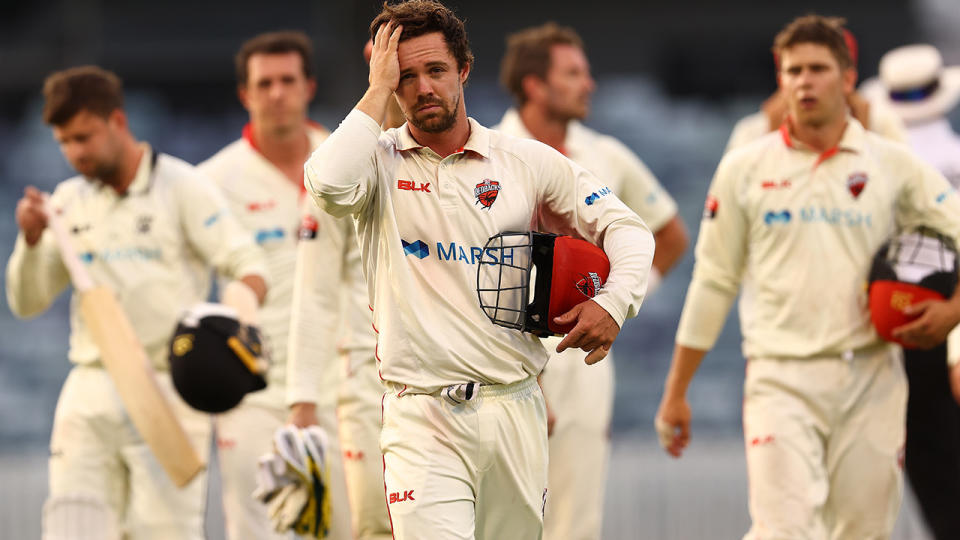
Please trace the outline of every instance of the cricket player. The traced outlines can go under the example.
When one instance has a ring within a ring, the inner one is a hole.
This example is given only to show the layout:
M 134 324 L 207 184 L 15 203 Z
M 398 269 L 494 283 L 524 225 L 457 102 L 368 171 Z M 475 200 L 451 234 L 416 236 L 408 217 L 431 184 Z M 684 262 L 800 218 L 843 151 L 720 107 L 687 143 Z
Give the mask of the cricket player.
M 271 290 L 258 316 L 272 357 L 267 389 L 247 396 L 239 406 L 216 418 L 218 456 L 221 467 L 226 525 L 230 539 L 289 537 L 274 532 L 267 515 L 267 507 L 251 496 L 256 486 L 257 458 L 271 451 L 274 433 L 288 418 L 286 376 L 294 272 L 296 263 L 304 162 L 329 132 L 308 120 L 307 111 L 316 89 L 313 62 L 313 47 L 309 38 L 301 32 L 286 31 L 261 34 L 245 42 L 236 55 L 237 95 L 251 118 L 239 138 L 197 167 L 216 183 L 236 216 L 266 253 L 271 277 Z M 323 373 L 310 395 L 320 395 L 319 410 L 312 419 L 327 430 L 331 447 L 327 456 L 333 512 L 330 539 L 350 539 L 349 511 L 338 444 L 334 397 L 339 378 L 336 369 Z M 310 332 L 298 342 L 297 355 L 318 355 L 333 345 Z
M 960 241 L 960 199 L 939 172 L 924 163 L 905 146 L 868 131 L 848 113 L 845 97 L 853 90 L 857 77 L 842 32 L 842 20 L 810 15 L 793 20 L 776 37 L 773 50 L 779 57 L 779 84 L 788 104 L 789 116 L 780 129 L 723 157 L 709 190 L 696 251 L 696 263 L 679 324 L 675 352 L 655 424 L 668 453 L 679 457 L 690 440 L 691 411 L 685 393 L 699 364 L 720 333 L 728 311 L 742 284 L 740 309 L 744 354 L 747 359 L 743 418 L 752 527 L 745 538 L 826 538 L 839 539 L 890 538 L 900 504 L 907 386 L 899 347 L 879 340 L 868 315 L 865 286 L 872 257 L 895 229 L 927 226 Z M 916 303 L 905 310 L 916 319 L 894 330 L 894 336 L 909 344 L 927 348 L 942 342 L 960 319 L 960 294 L 947 300 Z
M 956 330 L 950 335 L 951 355 L 946 344 L 927 350 L 905 350 L 905 369 L 910 389 L 907 407 L 907 436 L 905 467 L 926 522 L 937 539 L 960 538 L 960 515 L 955 511 L 960 503 L 960 408 L 951 393 L 950 381 L 956 395 L 960 396 L 960 351 L 953 340 L 960 336 Z M 939 51 L 932 45 L 903 46 L 889 52 L 881 58 L 879 85 L 872 87 L 877 91 L 864 93 L 872 103 L 888 107 L 906 123 L 909 145 L 921 158 L 942 172 L 955 188 L 960 187 L 960 138 L 953 130 L 945 115 L 960 102 L 960 66 L 945 67 Z
M 501 83 L 514 97 L 518 107 L 507 110 L 497 129 L 512 136 L 536 139 L 553 147 L 606 182 L 617 197 L 640 216 L 653 232 L 657 247 L 648 279 L 647 294 L 651 294 L 659 281 L 681 257 L 688 243 L 686 228 L 677 214 L 676 204 L 636 155 L 613 137 L 601 135 L 580 123 L 589 113 L 590 99 L 595 87 L 581 39 L 573 29 L 548 23 L 515 33 L 508 38 L 506 52 L 501 64 Z M 609 432 L 614 400 L 614 371 L 612 358 L 593 366 L 586 366 L 582 350 L 568 349 L 559 355 L 555 350 L 560 338 L 542 340 L 551 357 L 541 376 L 541 384 L 549 410 L 555 419 L 549 438 L 548 498 L 544 521 L 544 537 L 550 539 L 584 540 L 600 538 L 607 463 L 609 454 Z
M 479 306 L 476 290 L 478 261 L 514 257 L 513 252 L 484 252 L 486 240 L 499 232 L 537 229 L 579 236 L 601 246 L 612 261 L 609 281 L 599 293 L 556 319 L 577 324 L 558 347 L 590 350 L 585 362 L 594 363 L 604 358 L 624 319 L 635 314 L 642 300 L 653 253 L 653 238 L 642 221 L 588 172 L 540 142 L 514 138 L 486 128 L 466 116 L 463 88 L 474 62 L 462 21 L 436 1 L 417 0 L 386 6 L 370 25 L 374 40 L 368 89 L 359 103 L 305 165 L 307 190 L 323 209 L 335 216 L 354 215 L 359 239 L 361 258 L 372 304 L 380 374 L 388 389 L 383 398 L 383 425 L 381 434 L 387 502 L 395 538 L 466 539 L 541 538 L 547 478 L 546 411 L 536 378 L 548 357 L 536 337 L 493 325 Z M 381 133 L 380 122 L 393 94 L 408 120 L 404 126 Z
M 121 82 L 113 73 L 89 65 L 52 74 L 45 80 L 43 115 L 69 164 L 80 174 L 59 184 L 49 202 L 59 213 L 94 281 L 115 291 L 137 335 L 158 372 L 158 382 L 199 453 L 206 454 L 210 435 L 210 417 L 189 408 L 174 390 L 167 369 L 168 344 L 181 312 L 209 295 L 211 266 L 234 282 L 228 285 L 256 305 L 267 293 L 263 255 L 217 194 L 192 166 L 137 141 L 127 125 Z M 202 539 L 207 477 L 202 473 L 183 489 L 176 489 L 127 416 L 114 384 L 100 362 L 100 353 L 79 312 L 76 296 L 71 303 L 69 360 L 74 364 L 61 392 L 54 419 L 49 460 L 49 496 L 44 508 L 44 538 L 85 538 Z M 14 315 L 31 317 L 45 310 L 70 282 L 43 210 L 43 195 L 28 186 L 15 211 L 20 232 L 7 267 L 7 298 Z
M 725 152 L 749 143 L 772 131 L 776 131 L 783 122 L 788 112 L 786 95 L 778 88 L 762 105 L 760 110 L 739 120 L 732 130 Z M 890 108 L 867 99 L 856 91 L 852 91 L 846 97 L 850 113 L 855 118 L 867 129 L 899 142 L 906 142 L 906 132 L 903 122 Z M 855 69 L 858 59 L 858 43 L 852 32 L 844 28 L 843 34 Z M 779 58 L 774 54 L 774 63 L 779 64 Z

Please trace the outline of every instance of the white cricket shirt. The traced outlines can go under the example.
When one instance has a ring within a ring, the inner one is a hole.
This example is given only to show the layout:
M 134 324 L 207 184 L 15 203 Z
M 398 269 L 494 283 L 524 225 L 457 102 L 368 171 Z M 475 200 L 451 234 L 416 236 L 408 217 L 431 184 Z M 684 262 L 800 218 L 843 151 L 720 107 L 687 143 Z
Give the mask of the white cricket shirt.
M 578 236 L 604 248 L 612 264 L 607 284 L 594 298 L 618 323 L 635 314 L 643 299 L 654 249 L 652 236 L 643 221 L 584 169 L 540 142 L 515 138 L 485 128 L 470 119 L 470 136 L 462 150 L 444 158 L 415 142 L 405 125 L 382 133 L 375 120 L 355 109 L 305 164 L 305 186 L 325 210 L 336 216 L 355 215 L 362 259 L 373 304 L 382 379 L 428 393 L 448 385 L 466 382 L 509 384 L 540 373 L 547 356 L 537 337 L 491 324 L 479 306 L 476 289 L 478 260 L 492 256 L 482 250 L 489 237 L 501 232 L 539 230 Z
M 857 120 L 851 118 L 838 146 L 819 155 L 791 138 L 787 126 L 723 157 L 710 187 L 697 245 L 695 266 L 677 334 L 677 344 L 699 349 L 711 349 L 742 281 L 740 311 L 745 357 L 807 357 L 835 355 L 880 343 L 868 315 L 866 285 L 871 259 L 897 226 L 906 228 L 923 225 L 960 239 L 960 199 L 941 174 L 914 155 L 908 147 L 864 130 Z
M 262 253 L 231 214 L 218 192 L 190 164 L 166 154 L 155 154 L 147 144 L 141 144 L 144 151 L 134 179 L 125 195 L 118 195 L 112 187 L 77 176 L 60 183 L 51 196 L 50 205 L 62 211 L 62 219 L 76 250 L 95 283 L 108 286 L 115 292 L 136 333 L 156 367 L 166 371 L 168 342 L 184 309 L 207 298 L 210 288 L 210 266 L 235 279 L 248 275 L 268 276 Z M 45 230 L 39 242 L 28 248 L 21 232 L 7 266 L 7 298 L 12 311 L 23 318 L 41 313 L 67 286 L 70 281 L 51 230 Z M 99 350 L 85 326 L 75 293 L 70 308 L 71 330 L 68 357 L 74 363 L 91 364 L 99 361 Z
M 267 296 L 258 312 L 259 325 L 269 346 L 271 364 L 268 374 L 268 387 L 262 392 L 252 394 L 246 399 L 254 401 L 268 400 L 274 404 L 283 403 L 284 387 L 286 380 L 287 351 L 291 309 L 294 271 L 296 260 L 302 186 L 291 181 L 255 147 L 250 126 L 244 128 L 242 137 L 224 148 L 198 166 L 199 170 L 214 181 L 226 199 L 233 213 L 250 234 L 252 238 L 265 252 L 270 281 Z M 312 150 L 317 147 L 328 135 L 327 131 L 319 127 L 310 127 L 308 133 Z

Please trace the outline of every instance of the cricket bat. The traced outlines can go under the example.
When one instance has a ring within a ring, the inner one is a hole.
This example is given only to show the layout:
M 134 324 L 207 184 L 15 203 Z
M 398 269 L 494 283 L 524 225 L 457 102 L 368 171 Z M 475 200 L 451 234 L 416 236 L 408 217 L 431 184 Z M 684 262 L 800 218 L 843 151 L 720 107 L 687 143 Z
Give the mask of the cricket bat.
M 112 290 L 105 286 L 96 285 L 74 250 L 69 235 L 56 211 L 47 202 L 46 209 L 49 227 L 54 235 L 72 282 L 78 293 L 81 315 L 100 350 L 101 360 L 115 385 L 132 423 L 176 486 L 184 487 L 205 467 L 159 386 L 149 358 Z

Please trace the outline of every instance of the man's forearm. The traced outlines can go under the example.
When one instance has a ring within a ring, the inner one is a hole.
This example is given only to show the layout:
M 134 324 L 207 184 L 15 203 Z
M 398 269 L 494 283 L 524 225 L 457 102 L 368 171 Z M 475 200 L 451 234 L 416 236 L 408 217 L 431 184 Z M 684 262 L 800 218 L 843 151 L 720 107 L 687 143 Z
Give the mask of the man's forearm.
M 682 257 L 689 243 L 687 230 L 682 220 L 677 215 L 654 233 L 656 248 L 652 265 L 664 277 Z
M 672 363 L 665 382 L 665 399 L 679 399 L 686 395 L 688 387 L 707 352 L 706 350 L 692 348 L 677 344 L 675 348 Z
M 389 100 L 393 98 L 393 92 L 390 88 L 383 86 L 370 86 L 355 108 L 363 112 L 375 120 L 378 124 L 382 124 L 386 114 Z

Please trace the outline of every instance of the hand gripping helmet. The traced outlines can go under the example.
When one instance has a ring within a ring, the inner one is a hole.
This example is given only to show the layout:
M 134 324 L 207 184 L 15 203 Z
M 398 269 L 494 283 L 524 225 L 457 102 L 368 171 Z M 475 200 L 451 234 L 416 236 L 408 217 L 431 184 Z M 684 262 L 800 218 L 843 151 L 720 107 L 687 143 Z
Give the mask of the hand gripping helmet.
M 258 329 L 239 323 L 235 310 L 221 304 L 203 303 L 190 308 L 180 320 L 170 344 L 169 357 L 171 376 L 175 388 L 187 404 L 198 410 L 211 413 L 225 412 L 238 404 L 247 393 L 264 389 L 267 385 L 265 377 L 268 365 L 263 350 L 262 341 Z
M 485 245 L 478 265 L 477 288 L 479 302 L 485 314 L 494 324 L 543 336 L 567 334 L 575 325 L 557 325 L 553 319 L 596 295 L 605 283 L 609 273 L 609 261 L 601 249 L 583 240 L 548 233 L 532 232 L 505 232 L 491 237 Z
M 899 233 L 881 247 L 873 259 L 869 277 L 869 306 L 871 319 L 880 337 L 887 341 L 903 344 L 892 337 L 893 329 L 911 320 L 903 311 L 907 306 L 921 301 L 934 299 L 941 300 L 952 296 L 958 282 L 958 265 L 956 248 L 952 240 L 926 228 L 921 228 L 912 231 Z

